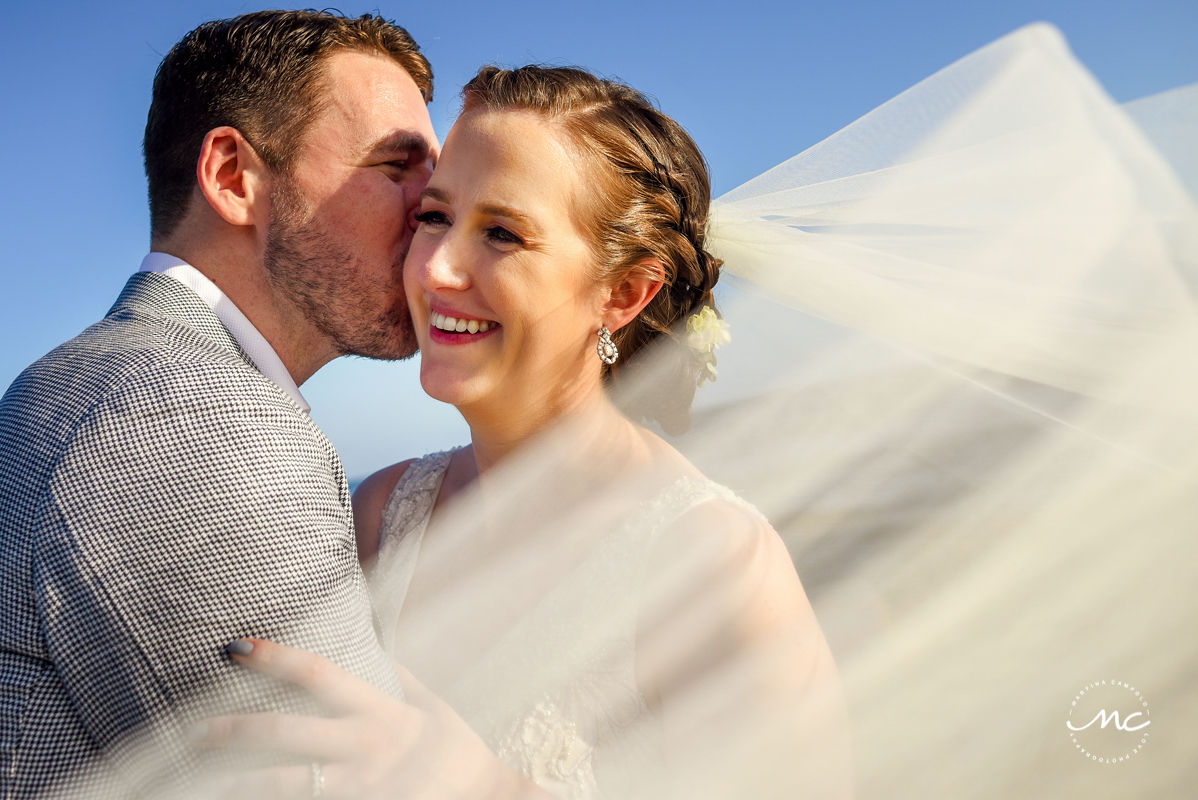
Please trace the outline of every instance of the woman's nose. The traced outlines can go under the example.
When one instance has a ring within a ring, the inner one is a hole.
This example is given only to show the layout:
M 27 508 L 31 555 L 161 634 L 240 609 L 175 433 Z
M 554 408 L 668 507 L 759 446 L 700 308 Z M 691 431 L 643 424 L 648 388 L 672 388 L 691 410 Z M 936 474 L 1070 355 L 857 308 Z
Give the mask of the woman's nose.
M 428 251 L 427 256 L 418 267 L 419 279 L 426 290 L 434 291 L 441 290 L 452 290 L 461 291 L 467 289 L 471 284 L 469 270 L 461 256 L 452 245 L 452 236 L 443 235 L 438 238 L 436 245 Z

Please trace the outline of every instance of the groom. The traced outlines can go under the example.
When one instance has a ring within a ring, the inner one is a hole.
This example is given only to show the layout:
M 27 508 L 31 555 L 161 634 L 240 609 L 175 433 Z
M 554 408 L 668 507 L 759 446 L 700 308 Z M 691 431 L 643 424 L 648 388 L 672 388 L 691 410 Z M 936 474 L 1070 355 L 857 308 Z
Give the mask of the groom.
M 271 11 L 201 25 L 171 50 L 156 73 L 144 144 L 151 214 L 151 251 L 105 318 L 23 371 L 0 404 L 0 797 L 36 797 L 102 755 L 85 795 L 111 790 L 130 757 L 129 734 L 148 731 L 173 768 L 189 767 L 184 726 L 211 712 L 287 707 L 282 695 L 268 696 L 222 650 L 239 637 L 265 637 L 316 650 L 386 689 L 399 689 L 375 638 L 362 574 L 357 563 L 347 481 L 334 447 L 311 420 L 299 386 L 329 360 L 350 353 L 385 359 L 409 357 L 416 347 L 401 282 L 401 262 L 412 237 L 414 212 L 438 148 L 426 105 L 432 94 L 432 69 L 406 31 L 372 15 L 352 20 L 331 13 Z M 201 692 L 219 697 L 216 706 L 200 702 Z

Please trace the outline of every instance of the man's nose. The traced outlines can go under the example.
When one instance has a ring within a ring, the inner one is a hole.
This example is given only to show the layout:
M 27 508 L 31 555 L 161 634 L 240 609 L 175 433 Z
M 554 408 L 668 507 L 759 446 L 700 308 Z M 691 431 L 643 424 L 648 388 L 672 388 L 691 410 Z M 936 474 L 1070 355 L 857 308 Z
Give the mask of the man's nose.
M 413 170 L 410 187 L 406 195 L 408 205 L 407 220 L 410 228 L 414 231 L 419 223 L 415 218 L 419 211 L 421 196 L 431 179 L 436 160 L 436 150 L 432 149 L 421 168 Z

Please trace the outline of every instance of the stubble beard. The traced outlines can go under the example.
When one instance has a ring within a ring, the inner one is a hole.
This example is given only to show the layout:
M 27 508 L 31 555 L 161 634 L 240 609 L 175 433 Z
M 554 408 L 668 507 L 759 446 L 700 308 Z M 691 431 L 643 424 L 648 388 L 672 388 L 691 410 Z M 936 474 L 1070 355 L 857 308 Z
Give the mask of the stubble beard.
M 316 223 L 303 196 L 290 181 L 280 180 L 271 195 L 271 212 L 264 255 L 264 263 L 271 282 L 342 355 L 355 355 L 384 360 L 407 359 L 418 350 L 414 329 L 406 301 L 393 284 L 385 288 L 383 302 L 372 307 L 371 300 L 379 294 L 377 282 L 369 278 L 370 271 L 361 259 Z M 393 265 L 390 274 L 393 281 L 402 281 L 402 262 Z

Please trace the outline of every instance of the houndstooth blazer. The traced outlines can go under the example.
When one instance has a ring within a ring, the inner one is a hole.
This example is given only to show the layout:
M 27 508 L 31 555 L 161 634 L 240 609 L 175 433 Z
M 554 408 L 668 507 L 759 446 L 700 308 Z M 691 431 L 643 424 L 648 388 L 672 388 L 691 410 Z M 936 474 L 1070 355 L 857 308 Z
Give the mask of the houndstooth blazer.
M 397 695 L 399 682 L 376 641 L 364 578 L 357 562 L 348 485 L 333 445 L 286 393 L 261 375 L 209 307 L 188 288 L 166 275 L 138 272 L 129 281 L 107 317 L 30 366 L 10 385 L 0 407 L 0 798 L 40 796 L 68 779 L 72 793 L 88 796 L 144 789 L 160 765 L 174 773 L 194 771 L 197 761 L 184 733 L 189 722 L 213 713 L 303 707 L 299 700 L 229 660 L 222 648 L 240 636 L 264 637 L 315 650 Z M 149 740 L 162 760 L 149 767 L 133 742 Z

